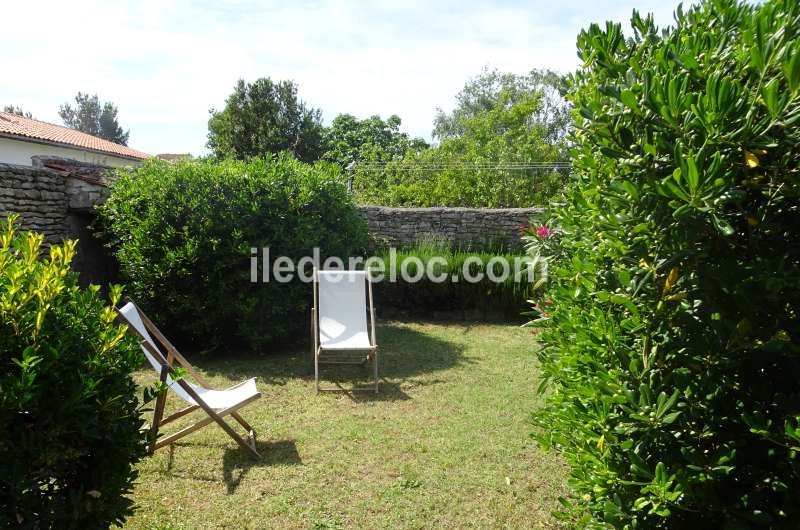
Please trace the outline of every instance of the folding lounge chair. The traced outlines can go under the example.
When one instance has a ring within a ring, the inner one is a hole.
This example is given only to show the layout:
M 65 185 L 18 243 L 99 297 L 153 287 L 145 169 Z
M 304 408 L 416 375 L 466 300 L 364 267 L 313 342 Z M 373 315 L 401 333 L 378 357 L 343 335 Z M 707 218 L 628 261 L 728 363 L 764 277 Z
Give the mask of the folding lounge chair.
M 378 362 L 372 289 L 368 271 L 342 271 L 338 270 L 320 271 L 315 269 L 313 277 L 314 282 L 314 302 L 312 312 L 313 355 L 315 371 L 315 388 L 319 393 L 319 364 L 365 364 L 372 361 L 374 376 L 374 391 L 378 393 Z M 367 326 L 367 312 L 369 312 L 369 330 Z
M 159 375 L 161 381 L 179 397 L 189 405 L 165 418 L 163 416 L 166 397 L 166 390 L 159 394 L 156 401 L 151 431 L 150 453 L 210 424 L 215 422 L 242 447 L 256 457 L 261 458 L 256 448 L 256 434 L 252 427 L 236 412 L 246 405 L 258 399 L 261 395 L 257 390 L 254 377 L 226 390 L 213 390 L 188 361 L 183 357 L 150 320 L 133 302 L 129 302 L 117 311 L 129 326 L 129 330 L 140 339 L 140 345 L 148 361 Z M 174 433 L 159 438 L 159 428 L 183 416 L 201 408 L 208 416 L 199 421 Z M 228 415 L 232 416 L 247 432 L 247 442 L 222 418 Z M 176 364 L 187 372 L 199 385 L 193 384 L 182 378 L 174 380 L 171 372 Z M 167 352 L 166 358 L 153 339 L 153 335 Z

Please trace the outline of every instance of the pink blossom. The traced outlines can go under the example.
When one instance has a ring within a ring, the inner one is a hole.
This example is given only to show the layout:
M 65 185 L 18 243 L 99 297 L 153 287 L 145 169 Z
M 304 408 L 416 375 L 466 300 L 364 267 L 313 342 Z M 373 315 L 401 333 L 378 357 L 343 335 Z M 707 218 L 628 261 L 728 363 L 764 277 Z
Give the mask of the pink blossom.
M 549 317 L 549 313 L 548 313 L 541 307 L 539 303 L 534 303 L 533 307 L 542 317 L 543 318 L 547 318 Z
M 548 238 L 551 234 L 551 230 L 550 229 L 547 225 L 540 225 L 536 230 L 536 234 L 540 239 L 544 239 Z

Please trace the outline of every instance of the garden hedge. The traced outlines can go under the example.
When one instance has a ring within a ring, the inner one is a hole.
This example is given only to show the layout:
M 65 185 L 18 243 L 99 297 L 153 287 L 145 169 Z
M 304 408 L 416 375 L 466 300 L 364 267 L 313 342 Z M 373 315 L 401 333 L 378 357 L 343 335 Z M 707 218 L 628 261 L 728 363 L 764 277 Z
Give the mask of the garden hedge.
M 553 212 L 553 224 L 562 244 L 550 267 L 549 302 L 542 312 L 544 346 L 539 355 L 548 393 L 547 405 L 536 413 L 540 441 L 560 448 L 570 465 L 574 497 L 565 502 L 576 526 L 628 528 L 796 528 L 800 517 L 800 430 L 800 128 L 800 6 L 796 1 L 773 0 L 757 6 L 718 0 L 676 12 L 676 25 L 661 31 L 634 11 L 631 37 L 623 37 L 620 24 L 594 25 L 579 35 L 578 46 L 583 65 L 571 80 L 570 99 L 575 107 L 573 178 L 565 204 Z
M 313 247 L 320 247 L 321 256 L 347 257 L 363 251 L 367 240 L 366 229 L 336 165 L 320 163 L 312 166 L 283 155 L 276 157 L 238 161 L 186 160 L 175 164 L 151 160 L 139 168 L 122 173 L 112 186 L 110 198 L 101 208 L 102 226 L 116 255 L 131 297 L 179 343 L 207 349 L 243 347 L 250 349 L 262 348 L 279 339 L 307 336 L 309 323 L 308 311 L 312 286 L 296 279 L 289 283 L 261 282 L 262 248 L 269 247 L 270 262 L 282 255 L 296 260 L 311 255 Z M 258 282 L 251 282 L 251 257 L 259 258 Z M 251 248 L 260 249 L 254 257 Z
M 479 251 L 467 251 L 436 243 L 428 244 L 424 242 L 413 248 L 396 250 L 394 256 L 396 267 L 396 281 L 390 283 L 388 271 L 383 273 L 385 279 L 374 286 L 376 306 L 381 310 L 388 308 L 404 311 L 416 317 L 435 317 L 443 312 L 452 313 L 463 311 L 467 317 L 482 318 L 505 317 L 520 320 L 527 300 L 531 297 L 535 280 L 539 279 L 540 270 L 534 270 L 535 275 L 529 275 L 527 262 L 515 262 L 526 257 L 505 250 L 501 247 Z M 390 252 L 384 249 L 376 253 L 388 269 L 392 257 Z M 403 267 L 408 278 L 422 277 L 418 281 L 408 282 L 403 277 Z M 482 278 L 475 282 L 468 281 L 464 274 L 467 269 L 471 278 Z M 508 264 L 508 273 L 504 274 L 503 261 Z M 490 263 L 492 268 L 492 278 L 487 274 Z M 432 272 L 435 278 L 430 280 L 426 271 Z M 517 281 L 516 266 L 520 273 Z
M 0 528 L 107 528 L 112 524 L 121 524 L 133 508 L 129 495 L 137 475 L 133 466 L 145 453 L 145 435 L 141 430 L 140 407 L 131 373 L 144 361 L 135 341 L 125 338 L 125 328 L 115 324 L 116 312 L 112 309 L 120 292 L 113 287 L 111 305 L 104 305 L 95 286 L 84 291 L 77 286 L 77 275 L 69 270 L 76 243 L 53 246 L 40 258 L 43 235 L 17 232 L 10 217 L 0 223 L 0 456 Z

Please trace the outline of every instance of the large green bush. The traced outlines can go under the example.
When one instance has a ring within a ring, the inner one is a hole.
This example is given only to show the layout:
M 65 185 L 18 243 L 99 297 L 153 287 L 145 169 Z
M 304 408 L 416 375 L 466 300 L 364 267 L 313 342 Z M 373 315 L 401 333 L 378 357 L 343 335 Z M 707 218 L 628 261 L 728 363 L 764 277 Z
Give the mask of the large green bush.
M 140 430 L 139 404 L 131 374 L 143 360 L 135 341 L 125 339 L 125 329 L 115 324 L 116 312 L 100 300 L 94 287 L 84 291 L 77 286 L 77 275 L 69 270 L 75 247 L 74 242 L 49 248 L 49 257 L 39 257 L 42 235 L 15 232 L 11 218 L 0 224 L 0 409 L 0 528 L 106 528 L 113 523 L 121 523 L 131 511 L 132 501 L 127 497 L 137 473 L 132 465 L 144 455 L 146 438 Z M 119 291 L 112 289 L 112 303 Z
M 246 345 L 255 348 L 300 332 L 306 337 L 311 286 L 296 279 L 289 283 L 261 282 L 251 283 L 251 248 L 259 249 L 269 247 L 271 261 L 282 255 L 295 259 L 312 254 L 313 247 L 319 247 L 323 256 L 346 257 L 361 250 L 366 244 L 366 229 L 335 165 L 329 164 L 306 165 L 287 156 L 247 161 L 185 161 L 175 164 L 154 161 L 121 175 L 113 184 L 110 197 L 100 211 L 132 297 L 180 342 L 190 342 L 206 347 Z
M 554 212 L 562 253 L 550 270 L 552 304 L 545 309 L 541 365 L 550 389 L 547 406 L 536 414 L 541 441 L 560 447 L 571 466 L 576 512 L 588 514 L 582 525 L 628 528 L 796 528 L 800 519 L 800 431 L 800 172 L 800 39 L 800 5 L 794 0 L 769 1 L 757 7 L 720 0 L 677 12 L 675 26 L 662 32 L 634 13 L 632 38 L 624 39 L 619 25 L 593 26 L 581 33 L 577 42 L 584 64 L 572 81 L 571 98 L 576 110 L 574 177 L 565 205 Z

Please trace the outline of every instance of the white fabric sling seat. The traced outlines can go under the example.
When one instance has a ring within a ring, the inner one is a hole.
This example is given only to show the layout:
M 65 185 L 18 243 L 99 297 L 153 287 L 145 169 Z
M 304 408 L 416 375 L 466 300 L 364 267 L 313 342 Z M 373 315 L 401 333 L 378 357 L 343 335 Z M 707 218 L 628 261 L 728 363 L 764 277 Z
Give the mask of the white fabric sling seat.
M 314 269 L 314 305 L 312 311 L 312 322 L 313 354 L 315 370 L 315 388 L 319 393 L 319 364 L 364 364 L 371 361 L 373 365 L 374 379 L 374 391 L 378 392 L 377 344 L 375 337 L 375 324 L 371 282 L 369 276 L 369 271 L 351 271 L 333 270 L 321 271 Z M 344 352 L 355 352 L 355 356 L 344 356 Z
M 168 417 L 162 419 L 167 392 L 160 393 L 156 402 L 151 430 L 150 453 L 183 437 L 216 421 L 237 443 L 255 456 L 259 457 L 256 447 L 256 432 L 236 411 L 261 397 L 256 385 L 254 377 L 224 390 L 211 389 L 208 384 L 194 368 L 163 335 L 139 308 L 132 301 L 117 310 L 122 319 L 129 325 L 129 330 L 140 339 L 140 346 L 147 360 L 169 389 L 189 405 Z M 175 433 L 159 438 L 158 429 L 173 420 L 200 409 L 205 410 L 207 417 Z M 221 418 L 230 414 L 247 432 L 247 442 Z M 198 384 L 192 383 L 184 378 L 176 380 L 172 378 L 172 370 L 176 364 L 185 370 Z M 167 356 L 159 347 L 159 342 L 167 352 Z

